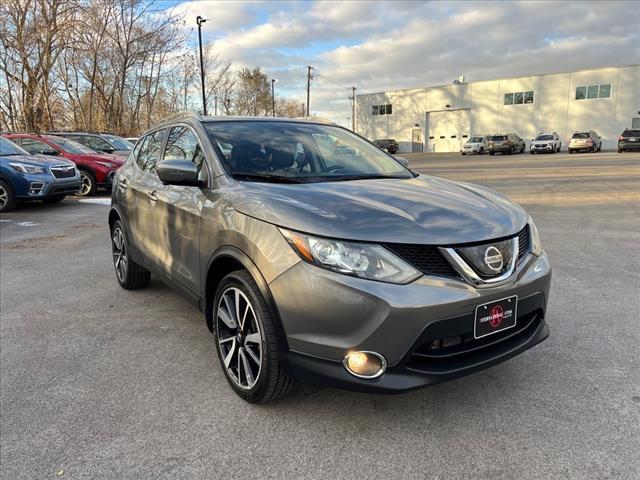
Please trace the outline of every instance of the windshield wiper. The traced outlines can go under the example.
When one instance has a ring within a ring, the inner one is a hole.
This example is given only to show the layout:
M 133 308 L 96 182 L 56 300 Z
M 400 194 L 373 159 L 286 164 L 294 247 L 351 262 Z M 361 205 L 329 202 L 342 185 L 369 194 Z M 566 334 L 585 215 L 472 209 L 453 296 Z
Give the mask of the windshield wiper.
M 315 180 L 327 181 L 331 182 L 336 181 L 367 180 L 372 179 L 407 179 L 407 177 L 403 175 L 370 174 L 363 174 L 357 175 L 353 175 L 335 176 L 330 176 L 314 177 Z
M 269 182 L 276 183 L 305 183 L 305 178 L 296 177 L 281 175 L 264 173 L 254 172 L 234 172 L 232 174 L 234 178 L 238 178 L 246 180 L 253 180 Z

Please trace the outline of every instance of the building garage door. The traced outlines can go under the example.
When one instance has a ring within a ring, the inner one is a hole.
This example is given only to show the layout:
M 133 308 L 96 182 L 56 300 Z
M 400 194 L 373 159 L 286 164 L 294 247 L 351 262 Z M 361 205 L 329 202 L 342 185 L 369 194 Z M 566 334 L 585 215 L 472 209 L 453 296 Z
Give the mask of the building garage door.
M 428 136 L 429 151 L 436 152 L 459 152 L 463 143 L 467 140 L 470 130 L 470 110 L 461 110 L 430 112 L 427 113 Z

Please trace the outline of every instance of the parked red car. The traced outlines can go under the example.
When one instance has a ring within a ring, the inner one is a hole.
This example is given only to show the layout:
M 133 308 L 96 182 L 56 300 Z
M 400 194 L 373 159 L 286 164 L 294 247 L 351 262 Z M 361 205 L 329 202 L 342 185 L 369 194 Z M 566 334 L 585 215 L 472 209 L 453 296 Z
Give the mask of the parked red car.
M 82 179 L 82 186 L 80 195 L 85 196 L 94 194 L 98 188 L 111 189 L 111 185 L 114 174 L 124 163 L 122 159 L 114 155 L 106 154 L 101 154 L 72 140 L 56 136 L 32 134 L 5 134 L 4 136 L 20 146 L 32 155 L 41 154 L 59 156 L 72 160 L 76 164 Z

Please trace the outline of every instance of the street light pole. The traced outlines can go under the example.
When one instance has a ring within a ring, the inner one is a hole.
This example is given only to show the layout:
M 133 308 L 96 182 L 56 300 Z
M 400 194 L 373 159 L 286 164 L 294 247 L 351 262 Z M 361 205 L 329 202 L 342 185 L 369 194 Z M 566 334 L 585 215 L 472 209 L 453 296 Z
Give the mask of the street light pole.
M 202 24 L 206 22 L 207 20 L 200 16 L 197 16 L 197 20 L 199 41 L 200 67 L 201 67 L 201 81 L 202 93 L 203 113 L 205 117 L 207 114 L 206 99 L 205 90 L 205 77 L 203 59 L 202 41 L 201 28 Z
M 272 80 L 271 78 L 271 83 L 272 103 L 272 116 L 275 117 L 275 93 L 274 86 L 277 81 L 278 80 L 274 78 Z

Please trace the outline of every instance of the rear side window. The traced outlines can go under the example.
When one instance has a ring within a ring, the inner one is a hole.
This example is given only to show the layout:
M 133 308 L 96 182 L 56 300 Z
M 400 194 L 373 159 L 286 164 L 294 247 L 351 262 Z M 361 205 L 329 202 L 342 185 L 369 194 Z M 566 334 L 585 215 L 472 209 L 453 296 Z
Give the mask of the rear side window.
M 54 150 L 54 148 L 43 142 L 27 138 L 22 138 L 21 144 L 24 149 L 31 154 L 39 154 L 43 151 L 50 151 Z
M 82 143 L 87 146 L 97 151 L 113 150 L 113 148 L 108 142 L 101 138 L 92 136 L 88 136 Z
M 176 126 L 171 128 L 169 135 L 167 139 L 167 143 L 163 159 L 166 160 L 188 160 L 193 162 L 196 166 L 199 173 L 199 179 L 206 179 L 206 171 L 204 155 L 201 147 L 195 134 L 187 126 Z
M 137 157 L 137 163 L 140 169 L 146 172 L 153 171 L 157 162 L 159 161 L 164 137 L 165 130 L 160 130 L 149 135 L 142 141 L 138 156 Z

